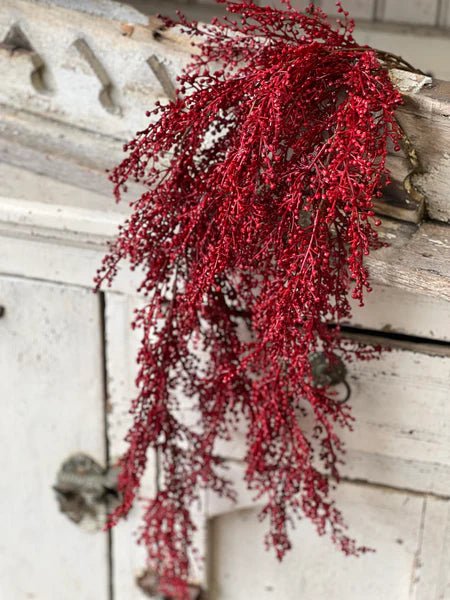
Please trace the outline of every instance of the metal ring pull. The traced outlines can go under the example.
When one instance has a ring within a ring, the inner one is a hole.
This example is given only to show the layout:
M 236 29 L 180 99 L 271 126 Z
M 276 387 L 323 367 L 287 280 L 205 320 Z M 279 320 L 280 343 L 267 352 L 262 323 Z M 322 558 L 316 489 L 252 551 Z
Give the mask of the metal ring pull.
M 341 384 L 345 385 L 346 393 L 344 398 L 336 401 L 340 404 L 347 403 L 351 396 L 351 388 L 346 379 L 347 373 L 347 369 L 341 358 L 334 354 L 331 359 L 323 352 L 315 352 L 310 354 L 309 361 L 311 366 L 313 382 L 318 387 L 335 386 Z

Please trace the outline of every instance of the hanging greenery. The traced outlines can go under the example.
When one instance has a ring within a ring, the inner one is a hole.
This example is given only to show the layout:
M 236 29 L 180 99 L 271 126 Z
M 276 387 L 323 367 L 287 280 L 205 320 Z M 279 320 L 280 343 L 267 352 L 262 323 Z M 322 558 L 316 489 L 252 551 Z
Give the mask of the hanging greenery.
M 121 505 L 109 516 L 111 526 L 128 513 L 139 491 L 149 449 L 158 451 L 161 484 L 154 498 L 148 500 L 141 537 L 160 580 L 161 591 L 180 600 L 186 600 L 194 529 L 192 509 L 204 488 L 234 499 L 233 488 L 217 450 L 218 441 L 231 439 L 237 426 L 246 425 L 245 483 L 263 505 L 260 517 L 268 522 L 267 542 L 280 560 L 290 547 L 288 527 L 293 519 L 304 516 L 314 523 L 320 535 L 327 533 L 343 552 L 352 556 L 367 551 L 348 536 L 343 518 L 328 494 L 333 481 L 338 481 L 343 448 L 335 429 L 352 425 L 351 409 L 332 387 L 345 362 L 373 358 L 379 351 L 342 339 L 339 323 L 351 317 L 349 296 L 361 302 L 370 285 L 364 257 L 381 245 L 372 204 L 389 178 L 385 165 L 388 141 L 398 148 L 401 135 L 393 113 L 402 100 L 390 81 L 387 68 L 394 59 L 356 43 L 352 36 L 354 24 L 339 4 L 341 17 L 336 26 L 313 4 L 300 13 L 286 1 L 284 10 L 257 6 L 251 1 L 220 0 L 231 14 L 206 26 L 180 18 L 182 29 L 195 40 L 196 54 L 180 78 L 175 100 L 150 111 L 151 124 L 126 145 L 127 156 L 111 175 L 118 201 L 130 181 L 140 181 L 147 190 L 131 203 L 133 211 L 113 243 L 96 278 L 98 286 L 113 279 L 122 260 L 144 272 L 140 290 L 146 297 L 145 306 L 138 311 L 133 325 L 143 331 L 139 353 L 138 396 L 132 403 L 133 423 L 127 436 L 128 449 L 122 459 L 120 479 Z M 180 410 L 180 397 L 189 398 L 199 419 L 188 426 Z M 321 363 L 321 377 L 314 371 Z M 306 426 L 313 417 L 315 427 Z

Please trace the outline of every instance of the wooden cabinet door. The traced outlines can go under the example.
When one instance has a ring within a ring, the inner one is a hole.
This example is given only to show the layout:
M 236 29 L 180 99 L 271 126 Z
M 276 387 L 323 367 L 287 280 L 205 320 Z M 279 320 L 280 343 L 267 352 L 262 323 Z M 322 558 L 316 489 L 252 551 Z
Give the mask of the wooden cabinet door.
M 5 308 L 0 323 L 0 398 L 1 408 L 0 431 L 1 446 L 0 461 L 0 597 L 9 600 L 107 600 L 109 592 L 108 577 L 108 542 L 106 533 L 85 531 L 60 512 L 53 487 L 61 464 L 70 456 L 83 451 L 102 465 L 105 458 L 103 370 L 100 300 L 90 290 L 10 277 L 0 277 L 0 305 Z

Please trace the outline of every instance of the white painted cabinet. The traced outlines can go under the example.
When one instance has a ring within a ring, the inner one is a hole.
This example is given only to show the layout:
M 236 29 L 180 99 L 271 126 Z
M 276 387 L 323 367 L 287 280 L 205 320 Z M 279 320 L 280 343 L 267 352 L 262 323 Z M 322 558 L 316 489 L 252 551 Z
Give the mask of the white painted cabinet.
M 220 449 L 223 456 L 230 458 L 230 474 L 239 492 L 238 502 L 233 504 L 208 494 L 198 523 L 203 539 L 207 539 L 206 552 L 208 575 L 203 582 L 208 584 L 210 600 L 347 600 L 448 600 L 450 596 L 450 498 L 450 353 L 447 346 L 383 340 L 388 350 L 381 360 L 350 366 L 350 379 L 356 424 L 354 432 L 346 432 L 347 462 L 343 469 L 344 479 L 335 496 L 357 540 L 375 551 L 359 558 L 346 558 L 335 549 L 327 537 L 319 538 L 309 522 L 301 521 L 292 532 L 293 548 L 281 564 L 264 547 L 265 523 L 258 522 L 258 510 L 243 483 L 243 437 L 237 433 L 234 441 Z M 111 371 L 108 428 L 112 456 L 120 455 L 123 448 L 121 441 L 129 418 L 126 413 L 127 399 L 134 396 L 134 357 L 139 336 L 128 328 L 137 301 L 123 294 L 109 294 L 106 299 L 106 356 Z M 143 570 L 143 555 L 138 548 L 128 549 L 130 531 L 139 527 L 140 511 L 135 509 L 128 520 L 113 532 L 115 588 L 120 599 L 142 600 L 145 596 L 133 584 Z M 378 316 L 377 326 L 382 330 L 395 313 L 381 315 L 375 296 L 373 308 L 367 307 L 369 324 Z M 420 330 L 429 318 L 422 310 L 413 326 Z M 435 302 L 436 312 L 448 310 L 448 302 Z M 393 303 L 401 303 L 402 293 L 391 291 Z M 377 301 L 382 302 L 388 290 L 380 288 Z M 424 301 L 418 294 L 415 299 L 418 306 Z

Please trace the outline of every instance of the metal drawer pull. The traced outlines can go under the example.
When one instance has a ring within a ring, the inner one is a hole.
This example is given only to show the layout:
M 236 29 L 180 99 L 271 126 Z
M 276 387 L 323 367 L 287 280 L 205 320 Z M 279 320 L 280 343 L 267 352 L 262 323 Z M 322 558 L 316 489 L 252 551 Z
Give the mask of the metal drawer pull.
M 351 393 L 351 388 L 346 379 L 347 375 L 347 370 L 345 365 L 339 357 L 335 356 L 332 362 L 323 352 L 314 352 L 309 357 L 309 361 L 311 366 L 314 384 L 319 387 L 326 386 L 336 386 L 340 384 L 344 385 L 346 392 L 344 398 L 338 400 L 339 403 L 345 403 L 350 399 Z
M 162 600 L 173 600 L 173 596 L 161 593 L 160 587 L 157 575 L 151 569 L 147 569 L 140 575 L 136 579 L 136 583 L 143 593 L 150 598 L 159 598 Z M 202 589 L 199 585 L 193 584 L 188 584 L 188 590 L 189 600 L 201 600 L 205 597 L 202 593 Z
M 53 488 L 55 492 L 60 511 L 66 515 L 71 521 L 90 531 L 96 531 L 101 530 L 105 522 L 106 515 L 119 501 L 117 489 L 117 469 L 110 469 L 106 470 L 88 455 L 77 453 L 65 460 L 58 473 L 56 482 Z

